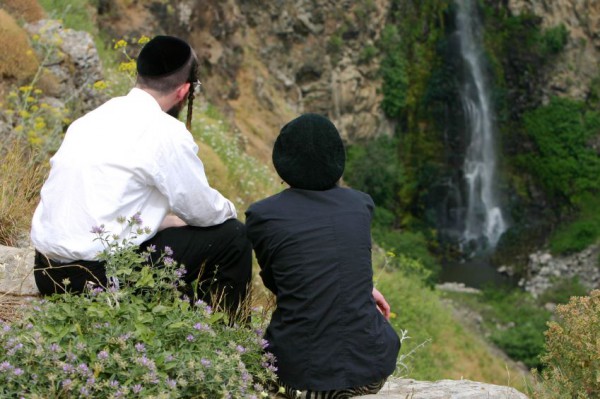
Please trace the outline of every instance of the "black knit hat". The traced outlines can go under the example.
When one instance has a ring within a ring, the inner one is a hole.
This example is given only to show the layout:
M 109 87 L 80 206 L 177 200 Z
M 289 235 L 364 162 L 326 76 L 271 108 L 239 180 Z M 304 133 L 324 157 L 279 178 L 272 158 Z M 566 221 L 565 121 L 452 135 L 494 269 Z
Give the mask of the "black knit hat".
M 326 190 L 333 187 L 343 174 L 345 163 L 345 149 L 338 131 L 331 121 L 319 114 L 305 114 L 285 124 L 275 142 L 272 157 L 275 168 L 280 177 L 293 188 L 312 190 Z
M 170 36 L 156 36 L 147 43 L 140 52 L 137 61 L 137 71 L 140 76 L 151 77 L 159 77 L 169 75 L 176 72 L 186 64 L 192 55 L 192 50 L 189 44 L 178 38 Z

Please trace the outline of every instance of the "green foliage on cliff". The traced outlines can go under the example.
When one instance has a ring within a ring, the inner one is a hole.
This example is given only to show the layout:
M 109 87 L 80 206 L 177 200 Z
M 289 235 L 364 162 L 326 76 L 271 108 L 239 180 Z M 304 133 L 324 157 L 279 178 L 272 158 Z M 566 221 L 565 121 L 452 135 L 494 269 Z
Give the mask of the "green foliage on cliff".
M 600 131 L 600 112 L 586 110 L 585 104 L 564 98 L 553 98 L 548 105 L 529 112 L 524 115 L 524 126 L 526 134 L 536 146 L 535 150 L 524 154 L 520 158 L 520 165 L 533 174 L 551 198 L 567 205 L 579 203 L 585 193 L 599 192 L 600 188 L 600 158 L 586 143 Z

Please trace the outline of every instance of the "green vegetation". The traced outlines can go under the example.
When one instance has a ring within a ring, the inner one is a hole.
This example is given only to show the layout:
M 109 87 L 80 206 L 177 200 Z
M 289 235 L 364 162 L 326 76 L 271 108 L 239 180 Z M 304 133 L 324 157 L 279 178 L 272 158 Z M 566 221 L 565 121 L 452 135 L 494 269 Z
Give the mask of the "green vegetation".
M 586 297 L 573 297 L 568 304 L 557 306 L 557 320 L 549 323 L 549 330 L 545 333 L 546 339 L 546 352 L 542 359 L 545 368 L 542 373 L 543 383 L 538 390 L 538 398 L 567 398 L 588 399 L 600 397 L 600 379 L 598 375 L 600 368 L 600 353 L 597 348 L 600 338 L 600 291 L 596 290 Z
M 541 307 L 530 294 L 514 290 L 494 288 L 484 289 L 482 295 L 451 293 L 444 293 L 445 297 L 451 299 L 475 313 L 480 315 L 482 321 L 480 327 L 489 340 L 500 348 L 515 361 L 521 361 L 529 368 L 541 368 L 540 356 L 544 347 L 544 338 L 543 334 L 546 329 L 546 324 L 550 317 L 550 312 Z
M 572 220 L 561 225 L 550 235 L 549 247 L 554 254 L 564 255 L 581 251 L 600 240 L 600 212 L 598 212 L 600 204 L 600 200 L 597 196 L 591 195 L 585 195 L 579 202 L 579 208 Z
M 377 287 L 386 297 L 394 313 L 391 322 L 397 332 L 407 330 L 408 339 L 404 340 L 401 351 L 397 375 L 422 380 L 457 379 L 467 379 L 512 386 L 524 392 L 529 382 L 517 368 L 492 354 L 488 345 L 479 335 L 456 320 L 452 315 L 452 308 L 446 304 L 440 293 L 428 287 L 423 279 L 427 277 L 428 272 L 419 262 L 403 257 L 384 256 L 382 252 L 375 251 L 375 282 Z
M 265 343 L 262 337 L 261 324 L 238 326 L 228 316 L 200 301 L 183 299 L 178 288 L 183 270 L 164 253 L 161 268 L 145 264 L 148 253 L 141 253 L 127 240 L 113 241 L 109 233 L 96 226 L 96 234 L 106 247 L 102 258 L 106 263 L 108 277 L 119 277 L 120 287 L 92 287 L 83 295 L 62 294 L 34 303 L 24 317 L 13 323 L 0 322 L 0 343 L 5 351 L 0 364 L 0 395 L 7 397 L 22 396 L 52 398 L 81 397 L 152 397 L 173 398 L 186 397 L 211 398 L 224 397 L 249 398 L 266 395 L 267 383 L 273 380 L 272 356 L 262 352 Z M 135 230 L 142 230 L 140 215 L 135 215 L 125 222 Z M 246 319 L 250 314 L 245 311 L 240 320 Z M 265 317 L 257 317 L 256 321 L 263 322 Z
M 597 192 L 600 188 L 600 159 L 593 149 L 587 146 L 587 142 L 596 135 L 600 128 L 600 112 L 587 110 L 583 103 L 564 98 L 552 98 L 549 104 L 524 114 L 524 128 L 527 135 L 536 146 L 536 150 L 521 156 L 520 165 L 530 171 L 537 179 L 544 188 L 549 197 L 567 205 L 578 204 L 583 194 Z

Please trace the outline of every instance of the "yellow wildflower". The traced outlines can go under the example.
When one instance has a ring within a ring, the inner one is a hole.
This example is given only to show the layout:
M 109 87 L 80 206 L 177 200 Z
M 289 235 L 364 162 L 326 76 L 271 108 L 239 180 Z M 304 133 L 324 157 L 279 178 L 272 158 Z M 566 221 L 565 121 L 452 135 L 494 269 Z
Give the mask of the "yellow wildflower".
M 32 40 L 34 41 L 38 41 L 40 38 L 41 37 L 37 34 L 35 34 L 32 36 Z
M 34 92 L 34 94 L 38 95 L 42 94 L 42 90 L 40 89 L 35 89 Z
M 96 90 L 101 91 L 107 88 L 108 86 L 106 82 L 102 80 L 98 80 L 100 81 L 96 81 L 93 85 L 93 88 Z
M 144 35 L 142 35 L 137 42 L 137 43 L 142 45 L 148 43 L 150 40 L 150 38 Z
M 121 39 L 115 43 L 114 48 L 115 49 L 123 48 L 127 46 L 127 42 L 125 40 Z
M 129 60 L 131 61 L 121 63 L 118 68 L 119 72 L 124 72 L 132 74 L 136 71 L 136 61 L 134 60 Z
M 30 116 L 31 114 L 26 110 L 21 110 L 17 113 L 23 118 L 26 118 Z
M 26 100 L 29 103 L 35 102 L 37 100 L 34 97 L 30 96 L 28 96 Z
M 19 87 L 19 90 L 24 93 L 26 92 L 30 92 L 33 88 L 34 87 L 27 85 L 29 86 L 23 86 Z
M 23 131 L 24 127 L 21 125 L 17 125 L 14 129 L 14 131 L 18 133 Z

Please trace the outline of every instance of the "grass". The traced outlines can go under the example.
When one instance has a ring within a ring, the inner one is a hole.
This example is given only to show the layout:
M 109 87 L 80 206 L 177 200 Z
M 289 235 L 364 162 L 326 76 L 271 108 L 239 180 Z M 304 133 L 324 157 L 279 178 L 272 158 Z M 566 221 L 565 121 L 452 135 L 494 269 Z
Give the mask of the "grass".
M 468 328 L 454 317 L 451 309 L 443 300 L 443 296 L 437 291 L 427 287 L 419 277 L 403 272 L 401 266 L 400 270 L 390 272 L 382 269 L 376 272 L 378 289 L 384 294 L 396 316 L 390 320 L 396 331 L 408 330 L 409 339 L 404 341 L 400 354 L 406 356 L 398 370 L 399 375 L 420 380 L 466 379 L 501 385 L 509 385 L 523 392 L 527 391 L 529 384 L 529 377 L 510 362 L 503 360 L 480 335 Z M 376 264 L 381 265 L 381 254 Z
M 23 146 L 17 143 L 13 143 L 6 148 L 0 149 L 0 156 L 2 160 L 0 167 L 0 245 L 16 246 L 25 233 L 29 228 L 32 215 L 38 200 L 39 191 L 46 171 L 45 167 L 30 161 L 33 156 Z

